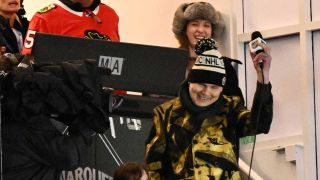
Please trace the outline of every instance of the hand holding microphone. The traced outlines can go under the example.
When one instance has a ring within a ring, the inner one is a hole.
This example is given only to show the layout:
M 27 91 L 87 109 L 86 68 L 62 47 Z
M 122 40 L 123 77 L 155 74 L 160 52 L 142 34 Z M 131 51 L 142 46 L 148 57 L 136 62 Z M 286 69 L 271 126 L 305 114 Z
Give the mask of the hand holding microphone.
M 256 68 L 257 72 L 261 72 L 263 73 L 262 77 L 259 77 L 258 75 L 258 80 L 259 82 L 268 83 L 269 81 L 268 75 L 270 67 L 271 59 L 272 59 L 270 53 L 270 48 L 267 44 L 265 40 L 263 40 L 261 33 L 258 31 L 256 31 L 251 34 L 251 40 L 249 43 L 250 53 Z M 258 73 L 259 76 L 260 73 Z
M 262 36 L 260 32 L 258 31 L 254 31 L 251 35 L 251 42 L 250 40 L 249 45 L 250 51 L 251 53 L 256 55 L 262 52 L 265 52 L 264 49 L 263 45 L 267 45 L 266 41 L 264 41 Z M 263 69 L 263 62 L 261 58 L 258 63 L 261 69 Z

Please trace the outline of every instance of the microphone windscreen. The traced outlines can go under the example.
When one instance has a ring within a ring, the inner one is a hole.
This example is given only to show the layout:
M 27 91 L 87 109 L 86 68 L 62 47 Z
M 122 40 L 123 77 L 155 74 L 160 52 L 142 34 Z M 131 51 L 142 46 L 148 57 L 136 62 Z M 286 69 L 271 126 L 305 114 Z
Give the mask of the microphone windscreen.
M 251 35 L 251 40 L 253 40 L 259 37 L 262 39 L 263 39 L 262 34 L 258 31 L 254 31 Z

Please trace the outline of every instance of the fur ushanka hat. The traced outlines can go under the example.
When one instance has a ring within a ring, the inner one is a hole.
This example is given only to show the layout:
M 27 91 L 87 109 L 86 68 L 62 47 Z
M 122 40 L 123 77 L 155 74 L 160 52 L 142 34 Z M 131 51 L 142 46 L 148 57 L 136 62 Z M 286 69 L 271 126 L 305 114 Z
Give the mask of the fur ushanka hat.
M 172 30 L 177 38 L 178 38 L 184 35 L 185 28 L 187 24 L 190 20 L 200 19 L 204 19 L 210 21 L 212 25 L 214 33 L 213 32 L 213 37 L 216 37 L 221 35 L 224 29 L 224 24 L 222 16 L 220 12 L 216 10 L 215 9 L 210 3 L 204 2 L 196 2 L 192 3 L 184 3 L 179 6 L 175 13 L 173 21 L 173 25 Z

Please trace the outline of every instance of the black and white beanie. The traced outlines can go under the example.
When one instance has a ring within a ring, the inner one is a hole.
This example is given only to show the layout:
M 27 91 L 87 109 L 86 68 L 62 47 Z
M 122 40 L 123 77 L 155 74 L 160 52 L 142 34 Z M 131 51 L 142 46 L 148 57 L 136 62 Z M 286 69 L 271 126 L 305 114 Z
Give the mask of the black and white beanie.
M 195 63 L 189 73 L 187 78 L 188 82 L 195 83 L 200 83 L 213 84 L 224 87 L 226 79 L 225 74 L 226 74 L 225 69 L 224 62 L 220 53 L 217 49 L 215 45 L 215 41 L 211 38 L 205 38 L 198 41 L 195 47 L 195 50 L 198 55 L 197 59 L 196 59 Z

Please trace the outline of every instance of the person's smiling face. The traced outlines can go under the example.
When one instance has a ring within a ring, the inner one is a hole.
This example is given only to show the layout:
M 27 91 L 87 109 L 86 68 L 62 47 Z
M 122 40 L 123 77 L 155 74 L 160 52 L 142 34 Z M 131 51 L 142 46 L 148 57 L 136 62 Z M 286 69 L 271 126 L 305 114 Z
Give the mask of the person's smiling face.
M 200 19 L 197 19 L 189 21 L 186 27 L 186 35 L 188 39 L 189 43 L 189 45 L 193 50 L 198 40 L 205 38 L 209 38 L 212 37 L 212 25 L 208 20 Z
M 190 97 L 193 103 L 198 106 L 201 107 L 205 107 L 210 105 L 217 101 L 223 89 L 223 87 L 216 85 L 212 84 L 198 83 L 190 83 L 189 86 L 189 91 Z

